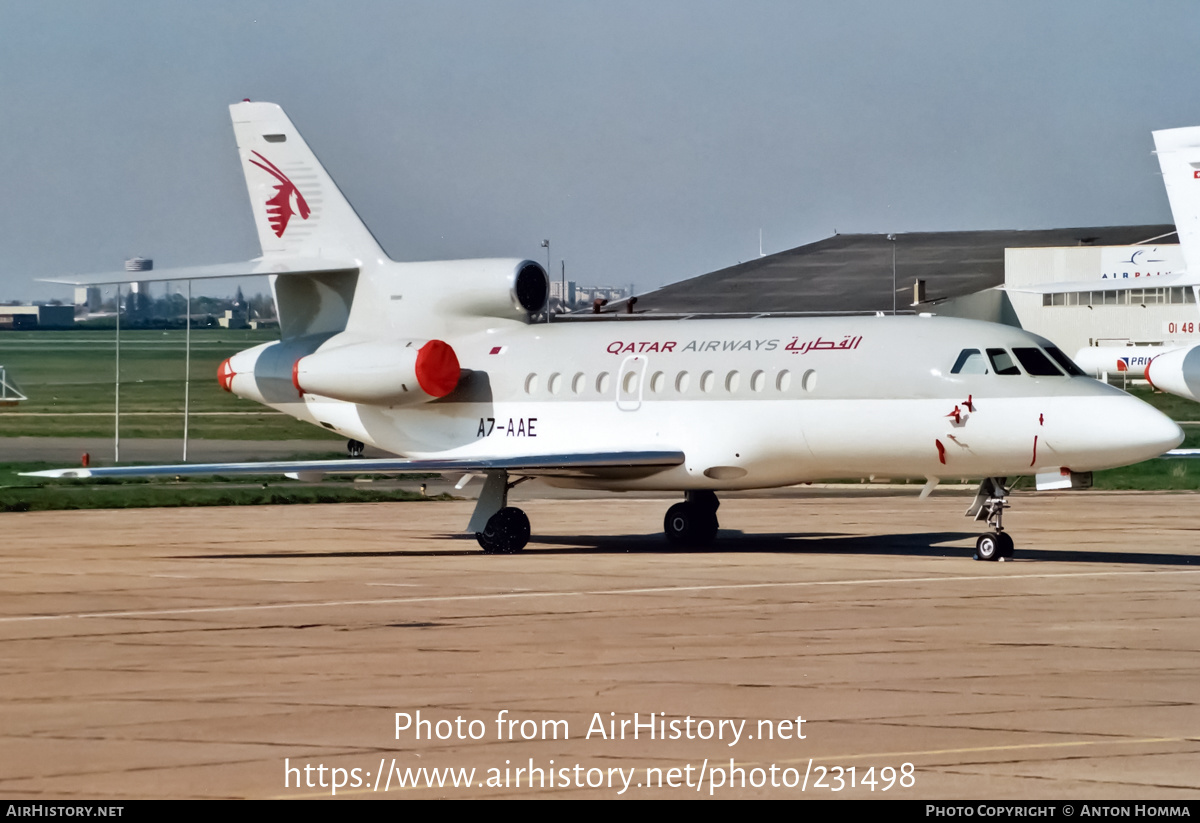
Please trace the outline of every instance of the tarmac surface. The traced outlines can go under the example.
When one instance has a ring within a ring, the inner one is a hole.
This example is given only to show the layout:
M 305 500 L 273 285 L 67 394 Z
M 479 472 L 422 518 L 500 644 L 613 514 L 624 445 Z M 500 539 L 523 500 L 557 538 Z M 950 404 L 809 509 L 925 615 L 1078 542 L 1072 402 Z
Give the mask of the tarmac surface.
M 28 798 L 333 797 L 399 797 L 751 797 L 1178 800 L 1200 798 L 1200 558 L 1196 494 L 1098 493 L 1016 494 L 1005 522 L 1017 538 L 1014 562 L 971 562 L 975 530 L 961 496 L 872 495 L 801 490 L 774 498 L 736 497 L 722 501 L 720 543 L 708 551 L 670 552 L 659 532 L 667 501 L 619 495 L 547 499 L 532 482 L 513 491 L 533 521 L 534 539 L 520 556 L 484 556 L 461 530 L 470 514 L 470 501 L 4 514 L 0 615 L 0 794 Z M 465 787 L 421 769 L 476 769 Z

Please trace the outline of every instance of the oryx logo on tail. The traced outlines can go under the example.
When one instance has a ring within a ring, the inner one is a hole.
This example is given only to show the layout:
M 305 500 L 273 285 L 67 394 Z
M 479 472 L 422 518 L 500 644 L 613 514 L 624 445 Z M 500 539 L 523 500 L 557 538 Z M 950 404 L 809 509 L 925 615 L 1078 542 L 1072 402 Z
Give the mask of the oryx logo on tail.
M 275 186 L 276 194 L 266 201 L 269 222 L 276 236 L 282 237 L 293 214 L 298 214 L 301 219 L 307 219 L 312 211 L 297 187 L 284 173 L 257 151 L 251 151 L 262 163 L 251 158 L 250 162 L 275 177 L 280 183 Z M 293 195 L 296 203 L 293 209 Z

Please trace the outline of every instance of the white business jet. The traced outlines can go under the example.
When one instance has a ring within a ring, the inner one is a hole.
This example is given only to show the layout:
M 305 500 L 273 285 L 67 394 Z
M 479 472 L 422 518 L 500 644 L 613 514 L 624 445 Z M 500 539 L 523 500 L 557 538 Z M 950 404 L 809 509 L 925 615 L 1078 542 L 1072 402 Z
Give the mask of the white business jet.
M 278 105 L 244 102 L 230 107 L 263 254 L 249 263 L 154 272 L 159 280 L 271 274 L 282 339 L 241 352 L 220 365 L 218 378 L 228 391 L 402 458 L 72 469 L 38 473 L 55 477 L 212 474 L 451 473 L 486 477 L 469 525 L 486 553 L 519 552 L 530 538 L 530 520 L 507 502 L 508 491 L 524 478 L 540 477 L 553 485 L 606 490 L 676 490 L 685 497 L 666 512 L 665 533 L 673 545 L 701 545 L 717 536 L 717 492 L 793 485 L 811 480 L 879 476 L 924 478 L 926 496 L 944 476 L 985 478 L 968 514 L 989 525 L 975 546 L 978 560 L 1011 556 L 1013 542 L 1001 523 L 1010 476 L 1033 474 L 1052 488 L 1088 485 L 1092 471 L 1154 458 L 1183 440 L 1180 428 L 1152 407 L 1086 376 L 1050 342 L 1008 326 L 926 316 L 785 318 L 536 322 L 548 299 L 548 276 L 538 264 L 521 258 L 398 263 L 387 257 Z M 144 279 L 145 272 L 72 277 L 71 283 L 107 283 Z

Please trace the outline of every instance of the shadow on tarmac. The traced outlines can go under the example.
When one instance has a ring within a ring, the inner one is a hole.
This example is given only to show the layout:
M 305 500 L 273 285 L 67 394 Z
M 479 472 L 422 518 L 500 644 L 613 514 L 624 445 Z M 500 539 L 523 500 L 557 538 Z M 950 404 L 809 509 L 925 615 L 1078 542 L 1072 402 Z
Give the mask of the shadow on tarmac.
M 749 534 L 735 530 L 721 530 L 715 543 L 710 546 L 696 549 L 679 549 L 669 545 L 661 533 L 626 535 L 533 535 L 526 550 L 510 557 L 608 555 L 624 554 L 695 555 L 766 553 L 789 554 L 835 554 L 907 557 L 937 557 L 958 556 L 968 559 L 972 556 L 975 533 L 941 532 L 865 536 L 826 532 Z M 1200 566 L 1200 555 L 1069 549 L 1021 549 L 1019 543 L 1013 560 L 1021 561 L 1173 566 Z M 481 553 L 472 534 L 456 533 L 439 535 L 449 543 L 470 543 L 469 547 L 440 550 L 411 551 L 400 549 L 392 551 L 368 551 L 229 553 L 187 556 L 214 559 L 269 559 L 474 556 Z

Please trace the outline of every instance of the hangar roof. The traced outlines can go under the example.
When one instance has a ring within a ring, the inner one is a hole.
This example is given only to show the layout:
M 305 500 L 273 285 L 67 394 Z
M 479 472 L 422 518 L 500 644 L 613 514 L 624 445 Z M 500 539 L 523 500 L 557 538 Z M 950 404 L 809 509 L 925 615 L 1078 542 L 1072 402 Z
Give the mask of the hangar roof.
M 885 234 L 846 234 L 833 237 L 682 281 L 637 297 L 636 314 L 882 311 L 892 311 L 892 243 Z M 1175 233 L 1172 224 L 1033 230 L 897 233 L 895 239 L 897 302 L 902 309 L 910 306 L 914 279 L 926 280 L 926 301 L 966 295 L 1003 284 L 1005 248 L 1035 247 L 1132 245 Z

